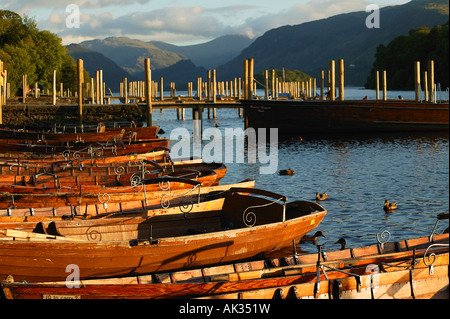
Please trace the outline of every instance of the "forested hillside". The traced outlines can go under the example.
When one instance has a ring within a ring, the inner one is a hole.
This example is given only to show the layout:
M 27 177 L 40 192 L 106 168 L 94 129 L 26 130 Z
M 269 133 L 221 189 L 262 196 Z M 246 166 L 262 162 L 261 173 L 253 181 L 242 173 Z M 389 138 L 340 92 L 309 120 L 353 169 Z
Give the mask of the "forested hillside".
M 363 11 L 340 14 L 325 19 L 317 20 L 296 25 L 288 25 L 270 30 L 256 40 L 236 58 L 218 68 L 218 74 L 220 78 L 230 78 L 242 74 L 242 62 L 250 57 L 255 59 L 254 69 L 256 74 L 266 69 L 294 69 L 301 70 L 319 79 L 321 70 L 327 70 L 331 59 L 345 59 L 345 85 L 363 86 L 366 82 L 375 59 L 376 48 L 381 44 L 387 45 L 391 41 L 398 36 L 408 34 L 409 30 L 424 26 L 430 28 L 444 23 L 448 20 L 449 0 L 413 0 L 405 4 L 382 7 L 379 12 L 380 20 L 380 28 L 367 28 L 365 22 L 368 16 L 367 12 Z
M 412 90 L 414 87 L 414 61 L 421 61 L 421 72 L 427 69 L 427 64 L 429 60 L 435 60 L 435 83 L 440 83 L 443 89 L 449 86 L 449 22 L 448 23 L 430 28 L 423 27 L 411 30 L 408 35 L 399 36 L 386 45 L 379 45 L 376 50 L 375 59 L 372 70 L 367 80 L 366 88 L 376 88 L 376 71 L 387 70 L 387 83 L 389 89 L 406 90 Z

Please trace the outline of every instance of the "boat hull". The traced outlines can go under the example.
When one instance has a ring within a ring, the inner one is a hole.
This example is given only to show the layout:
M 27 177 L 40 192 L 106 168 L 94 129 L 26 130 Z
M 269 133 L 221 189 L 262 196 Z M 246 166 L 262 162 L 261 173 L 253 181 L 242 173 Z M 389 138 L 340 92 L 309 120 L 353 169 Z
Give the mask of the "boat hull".
M 402 100 L 394 101 L 372 101 L 368 100 L 362 101 L 311 101 L 285 100 L 281 101 L 269 100 L 241 100 L 245 111 L 246 127 L 261 128 L 278 128 L 281 133 L 291 134 L 314 133 L 329 133 L 368 132 L 395 132 L 418 131 L 449 131 L 449 104 L 423 103 Z

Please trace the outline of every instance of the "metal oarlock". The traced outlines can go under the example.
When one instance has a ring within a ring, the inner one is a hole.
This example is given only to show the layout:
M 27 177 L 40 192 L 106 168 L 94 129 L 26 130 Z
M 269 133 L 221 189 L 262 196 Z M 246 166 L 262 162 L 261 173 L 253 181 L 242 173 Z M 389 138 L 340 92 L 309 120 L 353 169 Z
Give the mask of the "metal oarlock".
M 383 226 L 382 228 L 380 228 L 376 235 L 376 237 L 377 241 L 380 246 L 381 250 L 385 249 L 384 248 L 384 244 L 390 241 L 391 235 L 388 230 L 383 230 Z
M 436 255 L 434 252 L 427 256 L 429 250 L 433 247 L 447 247 L 450 245 L 448 244 L 431 244 L 426 250 L 423 257 L 423 261 L 426 266 L 429 267 L 429 274 L 432 275 L 434 274 L 434 266 L 433 266 L 436 260 Z M 430 261 L 432 257 L 432 261 L 430 263 Z

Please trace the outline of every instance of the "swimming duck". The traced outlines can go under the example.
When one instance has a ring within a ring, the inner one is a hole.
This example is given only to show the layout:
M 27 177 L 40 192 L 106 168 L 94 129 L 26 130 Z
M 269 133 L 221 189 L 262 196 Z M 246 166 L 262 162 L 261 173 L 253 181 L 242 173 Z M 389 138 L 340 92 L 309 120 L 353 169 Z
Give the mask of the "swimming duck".
M 323 232 L 319 230 L 311 236 L 305 235 L 300 239 L 299 244 L 303 243 L 312 242 L 314 244 L 316 244 L 317 240 L 318 237 L 322 237 L 327 238 L 323 233 Z
M 387 199 L 384 204 L 384 205 L 383 209 L 384 207 L 385 212 L 389 212 L 393 211 L 397 209 L 397 204 L 395 203 L 390 203 Z
M 295 174 L 294 170 L 293 170 L 289 168 L 290 169 L 284 170 L 280 170 L 279 173 L 281 175 L 293 175 Z
M 346 248 L 346 242 L 344 238 L 339 238 L 341 239 L 337 239 L 339 240 L 334 243 L 336 244 L 340 244 L 341 246 L 340 250 L 345 250 Z
M 321 200 L 326 200 L 328 197 L 329 196 L 325 193 L 316 193 L 316 200 L 323 201 Z

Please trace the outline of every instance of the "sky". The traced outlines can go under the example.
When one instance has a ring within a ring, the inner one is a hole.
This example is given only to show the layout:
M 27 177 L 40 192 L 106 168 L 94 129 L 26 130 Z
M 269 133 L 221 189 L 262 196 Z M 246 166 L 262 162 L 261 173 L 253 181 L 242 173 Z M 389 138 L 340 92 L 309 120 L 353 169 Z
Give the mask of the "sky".
M 369 4 L 375 4 L 380 7 L 403 4 L 410 0 L 266 0 L 106 0 L 0 0 L 0 9 L 13 11 L 35 19 L 40 30 L 48 30 L 61 37 L 64 45 L 95 39 L 102 39 L 112 36 L 123 36 L 146 41 L 162 41 L 178 45 L 186 45 L 202 43 L 227 34 L 243 34 L 253 38 L 259 37 L 270 29 L 286 25 L 293 25 L 324 18 L 343 13 L 358 11 L 364 11 Z

